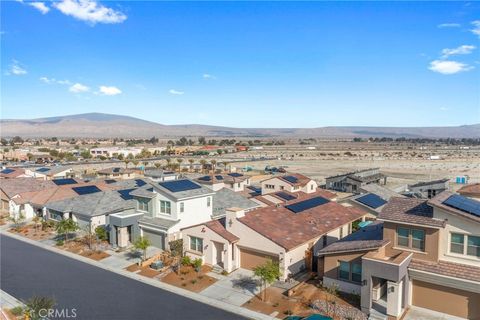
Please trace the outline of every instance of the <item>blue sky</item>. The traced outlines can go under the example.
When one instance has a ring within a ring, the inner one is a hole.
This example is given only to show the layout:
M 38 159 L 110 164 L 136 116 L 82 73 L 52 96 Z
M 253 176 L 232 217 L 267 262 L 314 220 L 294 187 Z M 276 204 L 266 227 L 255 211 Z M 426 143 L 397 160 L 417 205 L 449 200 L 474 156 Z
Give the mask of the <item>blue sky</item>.
M 480 123 L 480 3 L 469 2 L 169 2 L 63 0 L 55 3 L 17 1 L 1 2 L 1 115 L 2 119 L 43 117 L 92 112 L 123 114 L 166 124 L 196 123 L 242 127 L 312 127 L 344 125 L 385 126 L 433 126 Z

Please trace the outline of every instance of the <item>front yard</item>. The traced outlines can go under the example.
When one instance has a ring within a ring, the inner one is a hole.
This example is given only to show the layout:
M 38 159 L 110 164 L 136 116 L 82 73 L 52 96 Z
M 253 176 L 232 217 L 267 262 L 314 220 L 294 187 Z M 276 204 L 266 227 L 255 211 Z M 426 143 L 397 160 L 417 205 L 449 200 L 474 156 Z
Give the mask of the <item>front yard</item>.
M 242 306 L 246 308 L 269 315 L 274 314 L 278 318 L 282 319 L 290 315 L 307 316 L 311 314 L 318 313 L 340 320 L 347 319 L 354 319 L 363 320 L 367 319 L 365 315 L 359 311 L 359 306 L 360 300 L 358 296 L 340 293 L 336 294 L 329 293 L 327 289 L 317 285 L 319 281 L 313 280 L 309 280 L 299 285 L 295 289 L 294 293 L 288 297 L 284 289 L 273 286 L 266 289 L 266 300 L 263 302 L 263 291 Z
M 57 247 L 70 252 L 98 261 L 110 256 L 108 253 L 104 252 L 101 248 L 108 247 L 108 243 L 98 243 L 91 247 L 86 243 L 85 239 L 81 238 L 79 239 L 74 239 L 64 242 L 57 243 Z
M 176 272 L 171 271 L 161 278 L 161 281 L 169 284 L 189 290 L 195 292 L 199 292 L 203 290 L 211 285 L 217 281 L 217 280 L 205 274 L 211 271 L 211 267 L 203 265 L 198 273 L 192 266 L 182 266 L 178 275 Z
M 53 227 L 47 223 L 48 224 L 26 224 L 15 227 L 9 230 L 10 232 L 15 233 L 28 238 L 36 241 L 40 241 L 50 239 L 56 235 L 55 231 Z

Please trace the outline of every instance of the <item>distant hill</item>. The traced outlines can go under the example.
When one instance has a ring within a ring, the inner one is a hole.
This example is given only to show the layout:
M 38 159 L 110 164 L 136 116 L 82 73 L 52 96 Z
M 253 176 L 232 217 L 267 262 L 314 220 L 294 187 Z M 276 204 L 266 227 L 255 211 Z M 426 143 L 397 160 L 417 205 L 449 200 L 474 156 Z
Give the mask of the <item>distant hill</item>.
M 40 137 L 77 137 L 106 138 L 117 137 L 130 138 L 167 137 L 194 136 L 219 137 L 319 137 L 395 137 L 444 138 L 448 137 L 455 138 L 480 138 L 480 124 L 446 127 L 340 127 L 296 128 L 236 128 L 195 124 L 179 125 L 166 125 L 127 116 L 97 113 L 82 114 L 26 120 L 18 119 L 0 120 L 2 137 L 20 136 L 25 138 Z

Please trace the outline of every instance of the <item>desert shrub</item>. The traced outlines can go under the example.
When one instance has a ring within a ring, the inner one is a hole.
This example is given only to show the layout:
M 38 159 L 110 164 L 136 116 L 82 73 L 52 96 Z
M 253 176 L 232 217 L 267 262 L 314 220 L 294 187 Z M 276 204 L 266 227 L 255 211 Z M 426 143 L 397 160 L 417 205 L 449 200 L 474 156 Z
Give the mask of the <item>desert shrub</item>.
M 62 240 L 57 240 L 56 243 L 57 246 L 63 246 L 64 245 L 64 241 Z
M 23 311 L 23 308 L 21 306 L 17 306 L 13 308 L 10 311 L 13 315 L 18 317 L 18 316 L 22 315 Z
M 95 229 L 95 233 L 98 239 L 102 241 L 106 241 L 108 237 L 107 232 L 105 228 L 106 227 L 101 226 L 97 226 Z
M 202 264 L 202 260 L 201 258 L 197 258 L 195 259 L 194 259 L 192 263 L 193 267 L 197 270 L 201 268 Z
M 183 258 L 182 256 L 181 264 L 185 266 L 188 266 L 192 264 L 191 258 L 188 256 L 184 256 Z
M 192 279 L 190 282 L 192 283 L 190 284 L 194 284 L 198 282 L 197 281 L 196 279 Z

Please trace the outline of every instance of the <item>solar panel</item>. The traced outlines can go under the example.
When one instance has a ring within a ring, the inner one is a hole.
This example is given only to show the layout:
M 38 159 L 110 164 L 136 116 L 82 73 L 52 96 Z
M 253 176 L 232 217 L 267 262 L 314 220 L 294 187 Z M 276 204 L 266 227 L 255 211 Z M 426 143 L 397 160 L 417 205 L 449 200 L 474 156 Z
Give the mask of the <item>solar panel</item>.
M 116 173 L 120 172 L 120 168 L 115 168 L 114 167 L 113 172 Z
M 223 180 L 223 176 L 219 175 L 217 175 L 215 176 L 217 180 Z
M 296 199 L 296 197 L 292 195 L 285 192 L 278 192 L 274 195 L 276 195 L 287 201 L 291 201 L 290 200 Z
M 110 184 L 114 183 L 117 181 L 114 179 L 107 179 L 106 181 L 105 179 L 105 183 Z
M 232 177 L 239 177 L 243 176 L 243 174 L 237 173 L 229 173 L 228 175 Z
M 201 177 L 197 180 L 204 181 L 211 181 L 211 177 L 209 176 L 202 176 L 204 177 Z
M 50 168 L 40 168 L 35 171 L 37 172 L 45 172 L 50 171 Z
M 185 179 L 183 180 L 179 180 L 163 182 L 159 183 L 159 185 L 167 189 L 172 192 L 178 192 L 197 189 L 201 188 L 202 187 L 189 180 Z
M 147 183 L 141 179 L 135 179 L 136 185 L 138 187 L 140 187 L 146 185 Z
M 443 200 L 443 204 L 460 210 L 471 214 L 480 217 L 480 202 L 469 198 L 458 195 L 452 195 L 444 201 Z
M 291 183 L 297 183 L 298 181 L 298 179 L 296 177 L 292 176 L 284 176 L 283 179 Z
M 83 187 L 79 187 L 71 188 L 79 195 L 83 195 L 90 194 L 100 192 L 102 191 L 97 187 L 95 186 L 81 186 Z
M 7 169 L 9 168 L 5 169 L 1 171 L 0 172 L 3 174 L 8 174 L 15 171 L 16 170 L 11 169 Z
M 167 174 L 172 174 L 175 172 L 171 171 L 165 171 L 162 173 Z
M 133 199 L 133 196 L 131 195 L 130 194 L 131 191 L 135 190 L 134 188 L 132 189 L 128 189 L 120 190 L 116 191 L 120 194 L 121 198 L 125 200 L 129 200 Z
M 67 178 L 63 179 L 55 179 L 51 181 L 56 184 L 58 186 L 64 185 L 77 184 L 77 181 L 71 178 Z
M 387 203 L 387 201 L 378 196 L 378 195 L 370 193 L 370 194 L 365 195 L 355 199 L 357 201 L 365 205 L 374 209 L 375 209 Z
M 295 213 L 297 213 L 316 207 L 327 203 L 330 202 L 330 201 L 322 197 L 317 197 L 302 201 L 301 201 L 284 207 Z
M 253 191 L 257 193 L 261 193 L 261 188 L 253 186 L 249 186 L 246 188 L 248 188 Z

